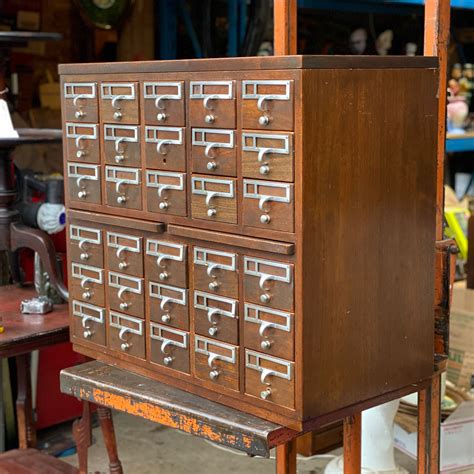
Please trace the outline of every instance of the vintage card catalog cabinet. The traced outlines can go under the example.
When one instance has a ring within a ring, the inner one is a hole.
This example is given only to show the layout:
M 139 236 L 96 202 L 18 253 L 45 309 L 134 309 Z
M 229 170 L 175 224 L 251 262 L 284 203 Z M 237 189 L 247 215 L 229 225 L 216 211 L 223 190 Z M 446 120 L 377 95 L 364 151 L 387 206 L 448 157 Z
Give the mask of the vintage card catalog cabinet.
M 344 409 L 352 404 L 398 390 L 431 376 L 433 368 L 433 322 L 435 215 L 435 170 L 438 72 L 436 59 L 423 57 L 311 57 L 292 56 L 159 62 L 69 65 L 60 66 L 63 99 L 64 165 L 67 209 L 71 336 L 75 350 L 299 430 L 304 420 Z

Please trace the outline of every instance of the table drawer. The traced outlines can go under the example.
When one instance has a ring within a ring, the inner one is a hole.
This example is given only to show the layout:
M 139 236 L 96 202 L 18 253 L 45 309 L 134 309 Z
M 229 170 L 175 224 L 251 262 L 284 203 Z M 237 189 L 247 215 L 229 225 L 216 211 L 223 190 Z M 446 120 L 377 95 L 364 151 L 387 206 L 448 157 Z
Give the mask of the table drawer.
M 141 166 L 140 147 L 140 127 L 131 125 L 104 125 L 104 154 L 106 163 L 114 165 L 139 167 Z
M 160 124 L 167 125 L 184 126 L 185 122 L 184 85 L 184 81 L 155 81 L 153 82 L 145 82 L 142 84 L 143 96 L 143 102 L 145 121 L 146 124 Z
M 235 346 L 196 335 L 194 337 L 195 361 L 195 376 L 200 379 L 208 381 L 236 391 L 239 390 L 239 348 Z
M 145 144 L 146 166 L 148 168 L 172 171 L 177 171 L 186 172 L 186 158 L 185 129 L 182 127 L 145 126 Z
M 152 362 L 169 368 L 175 370 L 186 373 L 190 372 L 189 332 L 182 331 L 152 322 L 150 322 L 150 358 Z
M 152 212 L 181 216 L 187 216 L 186 195 L 186 174 L 162 171 L 158 171 L 146 170 L 146 197 L 147 211 Z
M 144 276 L 142 249 L 142 238 L 138 236 L 125 234 L 116 232 L 107 231 L 106 236 L 106 240 L 108 260 L 108 268 L 111 270 L 121 272 L 130 275 L 142 277 Z
M 65 133 L 66 141 L 65 145 L 66 151 L 66 157 L 68 161 L 80 160 L 81 162 L 96 163 L 100 163 L 100 151 L 98 125 L 91 123 L 78 123 L 66 122 L 65 127 Z
M 266 355 L 246 349 L 245 352 L 245 393 L 276 404 L 289 408 L 294 408 L 295 402 L 294 363 Z
M 175 286 L 186 288 L 188 286 L 187 275 L 187 245 L 165 241 L 151 239 L 147 239 L 145 251 L 145 266 L 146 276 L 148 280 L 159 281 Z
M 236 180 L 232 178 L 228 179 L 222 179 L 208 178 L 200 176 L 192 176 L 192 195 L 191 199 L 192 209 L 192 216 L 193 218 L 210 220 L 235 224 L 237 223 L 237 209 L 236 186 Z
M 138 84 L 135 82 L 126 82 L 122 83 L 114 82 L 103 82 L 100 86 L 101 95 L 100 108 L 101 120 L 104 122 L 114 123 L 139 124 L 139 115 Z
M 89 265 L 100 267 L 104 266 L 102 234 L 100 229 L 79 225 L 71 224 L 69 227 L 69 246 L 68 250 L 72 261 L 79 262 L 83 262 Z
M 119 351 L 128 355 L 142 359 L 145 359 L 145 344 L 144 329 L 145 321 L 141 319 L 132 317 L 127 315 L 112 311 L 109 311 L 109 347 L 113 350 Z
M 278 309 L 289 311 L 293 311 L 294 305 L 294 268 L 293 264 L 245 256 L 244 259 L 244 297 L 245 301 L 263 305 Z
M 67 121 L 94 122 L 98 122 L 98 111 L 97 88 L 97 84 L 94 82 L 67 82 L 63 84 L 64 108 L 64 114 L 63 119 Z
M 249 303 L 245 303 L 244 308 L 244 343 L 246 347 L 274 356 L 294 361 L 294 314 L 273 309 Z
M 136 168 L 119 167 L 111 166 L 106 166 L 105 170 L 106 176 L 106 202 L 108 206 L 141 210 L 142 208 L 141 183 L 141 170 Z
M 194 331 L 199 334 L 209 336 L 216 339 L 236 345 L 239 343 L 238 330 L 238 301 L 234 299 L 218 296 L 201 291 L 195 290 L 193 299 Z
M 243 221 L 244 225 L 286 232 L 294 233 L 294 209 L 293 184 L 277 182 L 243 179 Z
M 191 126 L 200 127 L 235 128 L 236 124 L 235 81 L 191 81 L 189 85 L 189 118 Z
M 73 321 L 72 332 L 74 336 L 102 346 L 106 346 L 105 315 L 105 309 L 100 307 L 79 301 L 73 299 L 72 304 L 72 309 Z
M 259 129 L 284 130 L 293 130 L 294 126 L 293 121 L 293 80 L 244 80 L 242 83 L 242 122 L 246 128 Z
M 71 295 L 73 299 L 85 301 L 98 306 L 105 306 L 104 275 L 104 270 L 101 268 L 91 266 L 72 262 L 71 267 Z
M 196 173 L 206 173 L 214 175 L 232 176 L 236 176 L 237 172 L 237 154 L 235 144 L 235 132 L 232 130 L 193 128 L 192 131 L 191 151 L 192 159 L 192 171 Z
M 166 324 L 170 326 L 185 330 L 189 330 L 188 289 L 186 289 L 149 281 L 148 288 L 150 319 L 153 321 Z
M 242 134 L 242 141 L 241 145 L 242 153 L 242 173 L 244 177 L 251 178 L 256 178 L 290 182 L 294 180 L 293 133 L 272 133 L 266 132 L 244 131 Z
M 213 294 L 234 298 L 238 298 L 238 279 L 239 275 L 237 265 L 237 254 L 200 247 L 193 247 L 193 268 L 194 288 L 205 291 L 209 291 Z
M 99 165 L 75 163 L 67 163 L 67 171 L 69 195 L 70 200 L 80 202 L 97 204 L 101 203 L 100 169 Z
M 142 278 L 135 277 L 111 271 L 108 271 L 108 305 L 112 310 L 121 311 L 141 318 L 145 318 L 144 301 L 144 282 Z

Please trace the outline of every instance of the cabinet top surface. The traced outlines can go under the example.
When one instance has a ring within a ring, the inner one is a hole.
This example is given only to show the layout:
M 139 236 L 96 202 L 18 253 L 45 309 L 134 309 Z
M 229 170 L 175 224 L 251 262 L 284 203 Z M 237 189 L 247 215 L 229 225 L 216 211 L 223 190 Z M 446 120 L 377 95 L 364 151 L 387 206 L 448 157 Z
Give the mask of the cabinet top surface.
M 273 56 L 201 59 L 128 62 L 59 64 L 59 74 L 98 74 L 135 72 L 142 73 L 210 71 L 232 70 L 255 70 L 296 69 L 344 69 L 425 68 L 437 68 L 439 59 L 432 57 L 418 56 L 414 57 L 398 56 L 342 56 L 293 55 L 295 56 Z

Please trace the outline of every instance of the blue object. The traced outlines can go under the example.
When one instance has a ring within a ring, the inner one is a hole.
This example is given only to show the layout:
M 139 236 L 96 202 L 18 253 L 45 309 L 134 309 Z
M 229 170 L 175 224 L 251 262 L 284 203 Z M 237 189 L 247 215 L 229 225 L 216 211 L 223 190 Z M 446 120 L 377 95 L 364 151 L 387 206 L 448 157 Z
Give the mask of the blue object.
M 474 151 L 474 137 L 470 137 L 452 138 L 447 138 L 446 143 L 446 152 L 448 153 L 463 152 Z

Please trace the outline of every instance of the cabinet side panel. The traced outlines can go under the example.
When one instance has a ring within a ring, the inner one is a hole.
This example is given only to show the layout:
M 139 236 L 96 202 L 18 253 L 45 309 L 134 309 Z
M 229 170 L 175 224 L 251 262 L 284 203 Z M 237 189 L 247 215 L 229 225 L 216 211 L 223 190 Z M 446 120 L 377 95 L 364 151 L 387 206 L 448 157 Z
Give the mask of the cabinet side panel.
M 321 415 L 414 383 L 431 375 L 433 370 L 433 323 L 436 183 L 437 93 L 438 76 L 436 69 L 388 69 L 358 70 L 335 70 L 303 71 L 303 244 L 303 272 L 302 277 L 304 316 L 303 366 L 304 378 L 304 417 Z

